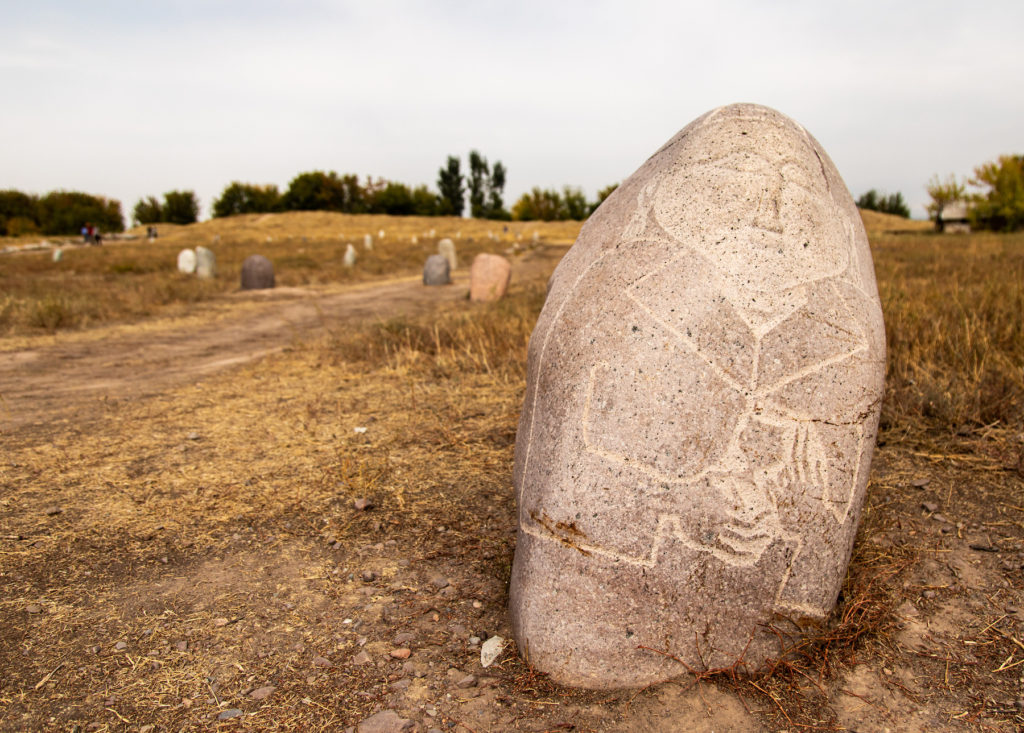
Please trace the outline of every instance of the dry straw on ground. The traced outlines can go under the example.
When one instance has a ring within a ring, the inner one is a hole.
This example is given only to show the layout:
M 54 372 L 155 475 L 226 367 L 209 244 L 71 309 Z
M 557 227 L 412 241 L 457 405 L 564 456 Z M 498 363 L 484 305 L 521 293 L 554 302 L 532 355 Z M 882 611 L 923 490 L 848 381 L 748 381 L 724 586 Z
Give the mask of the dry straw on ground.
M 546 271 L 516 282 L 509 299 L 493 305 L 447 304 L 428 316 L 388 318 L 301 343 L 262 361 L 145 399 L 99 399 L 79 419 L 5 433 L 0 468 L 0 727 L 6 730 L 213 730 L 338 730 L 381 709 L 394 709 L 426 728 L 461 730 L 725 730 L 1014 730 L 1020 728 L 1024 637 L 1021 566 L 1024 561 L 1024 502 L 1020 464 L 1024 349 L 1020 329 L 1024 236 L 944 236 L 899 230 L 899 220 L 871 218 L 869 225 L 889 333 L 889 388 L 863 523 L 839 606 L 830 622 L 762 679 L 681 669 L 679 681 L 639 691 L 596 694 L 558 688 L 532 672 L 508 649 L 495 666 L 482 670 L 472 636 L 509 635 L 504 610 L 514 539 L 511 463 L 529 333 L 542 303 Z M 231 304 L 213 292 L 190 308 L 191 319 Z M 139 287 L 146 275 L 128 273 L 106 281 L 111 292 Z M 293 251 L 309 232 L 291 229 Z M 469 688 L 455 683 L 468 673 L 478 678 Z M 392 232 L 400 221 L 371 224 Z M 408 647 L 408 661 L 390 655 Z

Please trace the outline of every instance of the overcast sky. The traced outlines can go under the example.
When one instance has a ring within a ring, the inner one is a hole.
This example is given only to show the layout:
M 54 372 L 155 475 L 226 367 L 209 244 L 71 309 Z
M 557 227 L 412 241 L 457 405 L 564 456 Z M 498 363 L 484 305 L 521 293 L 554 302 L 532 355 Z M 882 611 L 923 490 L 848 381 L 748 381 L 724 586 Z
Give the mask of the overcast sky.
M 925 185 L 932 174 L 968 176 L 974 167 L 1003 153 L 1024 153 L 1024 1 L 981 2 L 771 2 L 756 0 L 588 2 L 439 0 L 429 2 L 216 0 L 96 2 L 3 1 L 0 53 L 0 187 L 41 193 L 61 187 L 119 198 L 127 219 L 137 199 L 175 189 L 195 189 L 207 217 L 212 200 L 233 180 L 277 184 L 283 191 L 296 173 L 316 169 L 370 175 L 433 187 L 446 156 L 476 150 L 508 167 L 507 206 L 530 187 L 581 186 L 587 195 L 627 176 L 674 133 L 708 109 L 744 100 L 772 106 L 804 125 L 827 149 L 855 197 L 870 188 L 903 193 L 917 217 L 924 217 Z

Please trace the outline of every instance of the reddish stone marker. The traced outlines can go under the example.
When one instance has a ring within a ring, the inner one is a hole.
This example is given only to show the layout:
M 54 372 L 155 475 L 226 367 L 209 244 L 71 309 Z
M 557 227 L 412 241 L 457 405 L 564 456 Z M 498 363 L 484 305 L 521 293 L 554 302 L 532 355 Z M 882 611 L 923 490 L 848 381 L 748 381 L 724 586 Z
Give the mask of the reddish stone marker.
M 470 300 L 481 302 L 498 300 L 503 297 L 509 285 L 511 274 L 511 263 L 506 259 L 498 255 L 481 253 L 474 258 L 470 271 Z
M 686 667 L 756 673 L 803 633 L 808 623 L 824 621 L 835 604 L 859 521 L 877 428 L 885 365 L 884 327 L 867 238 L 854 202 L 827 154 L 803 128 L 777 111 L 741 103 L 714 110 L 684 128 L 617 189 L 590 218 L 552 277 L 549 294 L 529 345 L 527 389 L 516 442 L 515 475 L 519 528 L 511 582 L 511 617 L 517 647 L 535 669 L 563 684 L 593 688 L 638 687 L 686 673 Z

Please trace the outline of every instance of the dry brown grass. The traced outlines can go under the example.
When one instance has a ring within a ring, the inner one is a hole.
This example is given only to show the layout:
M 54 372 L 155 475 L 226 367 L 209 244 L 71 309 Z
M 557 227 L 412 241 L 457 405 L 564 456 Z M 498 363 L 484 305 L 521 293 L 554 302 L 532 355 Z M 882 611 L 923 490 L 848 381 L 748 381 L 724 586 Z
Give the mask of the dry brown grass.
M 321 287 L 419 273 L 427 256 L 436 252 L 439 238 L 453 238 L 463 267 L 479 252 L 498 252 L 529 246 L 536 235 L 547 242 L 571 242 L 579 230 L 580 222 L 497 222 L 451 218 L 394 217 L 313 212 L 293 212 L 274 215 L 248 215 L 208 221 L 185 227 L 162 224 L 158 240 L 146 242 L 142 226 L 128 234 L 143 238 L 127 241 L 109 240 L 103 247 L 66 246 L 62 262 L 53 263 L 50 250 L 0 256 L 0 335 L 27 334 L 88 327 L 183 311 L 195 304 L 238 290 L 241 264 L 247 255 L 259 253 L 273 260 L 278 286 Z M 177 273 L 176 260 L 179 250 L 202 245 L 215 251 L 219 274 L 211 281 Z M 355 246 L 359 258 L 353 268 L 344 267 L 342 258 L 349 242 Z M 363 236 L 369 233 L 375 239 L 372 251 L 364 251 Z
M 608 730 L 635 720 L 665 697 L 673 685 L 617 694 L 582 693 L 554 686 L 509 654 L 486 672 L 494 683 L 472 700 L 444 682 L 447 668 L 472 669 L 479 652 L 464 643 L 469 630 L 505 633 L 506 590 L 514 539 L 511 462 L 524 378 L 526 341 L 543 301 L 543 275 L 492 306 L 459 304 L 425 317 L 398 317 L 360 326 L 150 400 L 99 402 L 90 418 L 7 435 L 0 467 L 0 667 L 0 728 L 121 730 L 153 723 L 163 729 L 316 730 L 350 726 L 378 707 L 395 707 L 427 724 L 473 730 Z M 863 704 L 855 728 L 899 730 L 903 706 L 925 709 L 930 729 L 1011 731 L 1024 722 L 1016 707 L 1024 631 L 1014 607 L 1021 606 L 1024 516 L 1019 460 L 1023 350 L 1020 331 L 1024 238 L 1015 236 L 942 237 L 928 233 L 885 234 L 885 221 L 871 235 L 889 340 L 889 375 L 883 427 L 853 560 L 835 615 L 816 637 L 801 642 L 767 679 L 684 677 L 678 685 L 731 690 L 767 730 L 850 730 L 842 701 Z M 435 665 L 402 696 L 390 686 L 404 675 L 387 655 L 398 632 L 414 633 L 412 661 Z M 900 609 L 908 603 L 936 622 L 953 613 L 955 628 L 911 645 Z M 851 683 L 851 671 L 868 667 L 881 680 L 869 693 Z M 430 583 L 437 573 L 453 579 L 456 593 L 445 596 Z M 268 683 L 278 688 L 267 701 L 253 701 L 247 691 Z M 246 717 L 218 724 L 217 713 L 237 706 Z M 363 649 L 380 662 L 357 667 L 350 660 Z M 370 497 L 376 506 L 366 513 L 351 508 L 356 497 Z

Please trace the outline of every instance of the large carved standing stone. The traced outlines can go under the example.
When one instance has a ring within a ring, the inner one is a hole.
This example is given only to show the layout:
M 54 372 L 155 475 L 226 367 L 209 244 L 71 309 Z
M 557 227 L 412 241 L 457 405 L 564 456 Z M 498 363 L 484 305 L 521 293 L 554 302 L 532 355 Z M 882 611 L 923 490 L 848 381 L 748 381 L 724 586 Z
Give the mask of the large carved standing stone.
M 561 683 L 594 688 L 641 686 L 686 672 L 671 654 L 695 669 L 730 667 L 756 673 L 809 623 L 826 619 L 836 602 L 859 520 L 878 421 L 884 374 L 884 330 L 870 252 L 855 204 L 829 157 L 803 128 L 774 110 L 747 104 L 714 109 L 682 130 L 615 191 L 589 220 L 552 277 L 550 293 L 530 341 L 527 391 L 516 443 L 514 472 L 520 525 L 511 582 L 511 614 L 517 645 L 534 667 Z
M 275 275 L 272 262 L 263 255 L 254 254 L 247 257 L 243 263 L 241 270 L 241 290 L 266 289 L 275 288 Z

